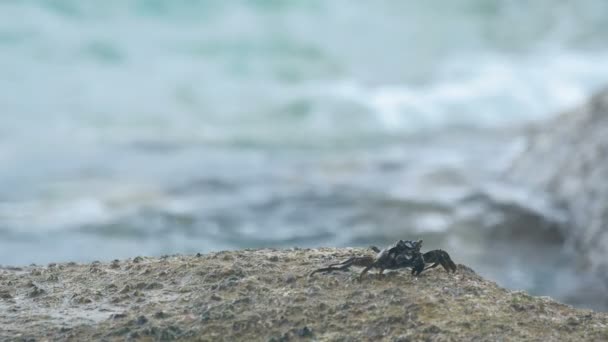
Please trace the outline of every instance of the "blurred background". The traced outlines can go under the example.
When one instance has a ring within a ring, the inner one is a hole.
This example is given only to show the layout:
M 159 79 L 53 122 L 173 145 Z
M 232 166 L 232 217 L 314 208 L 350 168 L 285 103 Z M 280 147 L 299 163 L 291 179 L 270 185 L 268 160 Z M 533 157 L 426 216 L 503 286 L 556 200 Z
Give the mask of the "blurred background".
M 155 0 L 0 0 L 0 264 L 15 265 L 69 261 L 83 262 L 146 255 L 205 252 L 242 248 L 388 245 L 397 239 L 425 239 L 425 250 L 440 248 L 502 286 L 554 297 L 577 306 L 608 310 L 595 299 L 603 293 L 594 277 L 583 272 L 557 228 L 565 220 L 545 197 L 501 180 L 514 157 L 522 150 L 525 128 L 580 103 L 608 81 L 607 2 L 602 0 L 577 1 L 464 1 L 262 0 L 233 1 Z

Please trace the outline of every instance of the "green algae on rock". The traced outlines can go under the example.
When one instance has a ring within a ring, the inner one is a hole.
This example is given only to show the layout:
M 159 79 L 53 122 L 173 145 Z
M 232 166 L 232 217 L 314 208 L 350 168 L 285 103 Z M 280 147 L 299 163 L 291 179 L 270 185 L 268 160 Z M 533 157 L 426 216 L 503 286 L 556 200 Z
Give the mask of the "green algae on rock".
M 369 250 L 354 248 L 322 248 L 279 250 L 269 249 L 223 252 L 194 256 L 139 257 L 110 263 L 66 264 L 0 269 L 0 339 L 71 340 L 190 340 L 213 341 L 219 340 L 274 341 L 300 340 L 338 341 L 361 340 L 413 341 L 423 340 L 442 341 L 476 340 L 537 341 L 597 341 L 608 340 L 608 314 L 579 310 L 544 297 L 533 297 L 521 292 L 508 291 L 482 278 L 466 266 L 460 264 L 456 273 L 449 274 L 439 269 L 429 270 L 414 278 L 408 271 L 389 272 L 382 277 L 371 273 L 358 282 L 358 270 L 308 276 L 311 270 L 356 254 L 366 254 Z

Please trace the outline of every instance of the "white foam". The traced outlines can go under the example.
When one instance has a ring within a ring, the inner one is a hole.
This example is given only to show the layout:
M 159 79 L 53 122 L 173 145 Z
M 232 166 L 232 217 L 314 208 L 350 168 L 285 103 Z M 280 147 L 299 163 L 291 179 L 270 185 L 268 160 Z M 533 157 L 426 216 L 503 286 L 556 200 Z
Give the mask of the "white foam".
M 608 66 L 601 61 L 608 59 L 608 52 L 583 53 L 572 51 L 554 51 L 531 55 L 523 60 L 496 55 L 465 58 L 465 61 L 454 60 L 439 68 L 438 75 L 433 81 L 423 85 L 387 85 L 367 86 L 354 80 L 329 85 L 323 90 L 333 94 L 368 106 L 387 130 L 419 133 L 425 130 L 434 131 L 444 128 L 464 126 L 484 128 L 524 123 L 545 118 L 582 102 L 608 78 Z
M 39 232 L 59 230 L 68 230 L 84 226 L 103 224 L 115 221 L 119 218 L 133 213 L 145 206 L 151 206 L 165 202 L 162 195 L 149 187 L 136 186 L 132 184 L 96 184 L 88 182 L 80 184 L 72 183 L 55 186 L 54 192 L 59 196 L 48 195 L 27 201 L 0 202 L 0 221 L 14 228 L 19 232 Z M 82 193 L 88 189 L 90 193 Z

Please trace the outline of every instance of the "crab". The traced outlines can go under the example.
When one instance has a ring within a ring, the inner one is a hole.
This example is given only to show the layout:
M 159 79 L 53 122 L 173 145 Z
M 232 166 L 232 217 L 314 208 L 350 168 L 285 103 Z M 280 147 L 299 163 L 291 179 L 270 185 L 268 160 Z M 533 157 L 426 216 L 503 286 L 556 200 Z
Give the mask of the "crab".
M 415 276 L 419 275 L 422 271 L 436 267 L 440 265 L 448 272 L 455 272 L 457 267 L 450 257 L 448 253 L 440 249 L 422 253 L 420 251 L 423 241 L 398 240 L 395 244 L 381 250 L 373 245 L 369 248 L 376 252 L 376 256 L 356 256 L 339 263 L 332 264 L 326 267 L 318 269 L 309 274 L 311 276 L 319 272 L 327 272 L 339 270 L 344 271 L 348 270 L 351 266 L 365 267 L 359 276 L 360 280 L 370 269 L 375 268 L 379 269 L 378 275 L 382 275 L 385 270 L 392 270 L 404 268 L 412 268 L 411 274 Z

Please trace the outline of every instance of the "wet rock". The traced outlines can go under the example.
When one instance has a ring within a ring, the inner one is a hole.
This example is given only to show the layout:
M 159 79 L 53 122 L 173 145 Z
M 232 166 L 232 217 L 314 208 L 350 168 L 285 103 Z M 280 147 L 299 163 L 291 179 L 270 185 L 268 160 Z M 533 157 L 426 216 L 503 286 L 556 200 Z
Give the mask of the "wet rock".
M 599 92 L 583 105 L 552 120 L 533 127 L 526 137 L 525 148 L 510 170 L 508 176 L 513 182 L 527 188 L 536 195 L 544 194 L 562 216 L 560 220 L 560 230 L 566 241 L 572 242 L 579 252 L 587 261 L 589 266 L 608 281 L 608 258 L 604 257 L 608 248 L 608 164 L 608 89 Z

